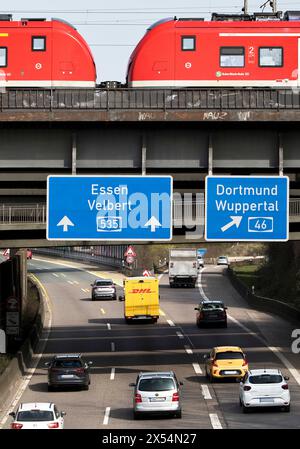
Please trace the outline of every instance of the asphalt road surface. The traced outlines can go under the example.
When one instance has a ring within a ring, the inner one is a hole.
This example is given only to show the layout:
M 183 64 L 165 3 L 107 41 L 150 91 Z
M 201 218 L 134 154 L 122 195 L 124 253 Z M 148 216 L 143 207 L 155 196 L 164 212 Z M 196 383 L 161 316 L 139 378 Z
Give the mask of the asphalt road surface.
M 31 379 L 21 398 L 20 402 L 55 402 L 59 409 L 66 411 L 65 428 L 87 429 L 164 429 L 265 428 L 269 429 L 288 428 L 300 428 L 300 356 L 291 353 L 291 333 L 294 326 L 276 316 L 252 310 L 233 288 L 225 274 L 226 268 L 214 266 L 206 266 L 199 276 L 197 288 L 169 288 L 167 275 L 162 276 L 160 282 L 161 306 L 162 314 L 157 324 L 140 323 L 127 325 L 123 317 L 123 302 L 108 300 L 90 301 L 90 284 L 97 277 L 111 275 L 106 268 L 93 268 L 77 263 L 51 260 L 35 257 L 28 265 L 30 271 L 39 279 L 49 296 L 52 307 L 52 327 L 45 350 Z M 215 345 L 240 345 L 247 355 L 250 368 L 277 367 L 290 377 L 289 383 L 292 400 L 290 413 L 266 409 L 243 414 L 239 405 L 239 384 L 234 381 L 220 381 L 212 384 L 205 378 L 203 356 Z M 139 371 L 174 370 L 179 380 L 183 381 L 182 394 L 183 413 L 181 419 L 169 417 L 148 417 L 137 421 L 133 419 L 132 406 L 133 388 L 128 385 L 134 382 Z M 86 361 L 92 361 L 90 390 L 86 391 L 73 389 L 51 392 L 47 391 L 47 371 L 43 365 L 56 353 L 82 353 Z M 198 329 L 195 323 L 195 308 L 202 295 L 210 299 L 223 299 L 228 307 L 229 320 L 227 329 L 213 327 Z M 8 418 L 5 428 L 9 427 L 12 418 Z M 122 294 L 122 288 L 118 287 L 118 294 Z

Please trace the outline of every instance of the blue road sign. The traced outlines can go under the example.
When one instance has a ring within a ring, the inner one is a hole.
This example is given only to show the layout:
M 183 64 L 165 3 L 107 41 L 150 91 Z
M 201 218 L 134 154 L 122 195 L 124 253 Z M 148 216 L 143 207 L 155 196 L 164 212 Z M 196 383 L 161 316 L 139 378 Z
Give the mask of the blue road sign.
M 172 177 L 168 176 L 48 176 L 47 181 L 47 240 L 97 240 L 101 241 L 108 240 L 130 241 L 149 240 L 165 241 L 172 239 Z
M 198 249 L 197 250 L 197 254 L 198 256 L 202 256 L 202 257 L 206 254 L 207 250 L 206 248 L 200 248 Z
M 247 176 L 207 176 L 206 181 L 205 218 L 205 240 L 210 241 L 288 241 L 289 221 L 289 178 L 284 176 L 253 177 Z

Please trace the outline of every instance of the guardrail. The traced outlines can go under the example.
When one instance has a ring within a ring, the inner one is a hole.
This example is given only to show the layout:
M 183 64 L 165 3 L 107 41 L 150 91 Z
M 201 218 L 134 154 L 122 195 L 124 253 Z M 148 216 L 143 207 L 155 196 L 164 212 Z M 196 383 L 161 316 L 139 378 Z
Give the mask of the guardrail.
M 31 224 L 29 223 L 38 224 L 46 224 L 46 203 L 36 203 L 38 204 L 26 205 L 10 205 L 4 204 L 0 205 L 0 224 L 14 224 L 18 223 Z M 176 227 L 188 222 L 197 220 L 197 224 L 204 224 L 205 210 L 204 201 L 185 200 L 184 198 L 181 200 L 176 199 L 173 203 L 173 225 Z M 299 218 L 300 222 L 300 198 L 293 198 L 289 200 L 289 214 L 290 218 Z
M 161 110 L 176 110 L 180 109 L 191 110 L 226 110 L 230 109 L 237 110 L 260 110 L 300 109 L 300 89 L 212 89 L 208 88 L 194 89 L 121 89 L 10 89 L 0 93 L 0 111 L 11 110 L 96 110 Z

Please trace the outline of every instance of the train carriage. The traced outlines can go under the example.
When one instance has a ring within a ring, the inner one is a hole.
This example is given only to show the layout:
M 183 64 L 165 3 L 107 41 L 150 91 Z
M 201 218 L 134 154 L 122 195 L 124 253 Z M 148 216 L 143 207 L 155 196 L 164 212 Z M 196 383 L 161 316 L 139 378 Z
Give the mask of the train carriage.
M 96 86 L 96 70 L 94 60 L 88 45 L 83 38 L 71 24 L 59 19 L 53 19 L 49 21 L 45 19 L 22 19 L 18 21 L 11 21 L 12 15 L 0 15 L 0 88 L 25 88 L 29 87 L 48 88 L 92 88 Z
M 162 20 L 150 27 L 135 49 L 130 58 L 128 66 L 127 79 L 128 87 L 139 88 L 170 88 L 207 87 L 223 88 L 228 87 L 288 87 L 288 88 L 300 86 L 300 12 L 286 12 L 282 21 L 277 15 L 270 20 L 260 20 L 255 15 L 246 17 L 240 15 L 238 20 L 233 16 L 220 20 L 205 21 L 201 19 L 183 19 L 171 18 Z

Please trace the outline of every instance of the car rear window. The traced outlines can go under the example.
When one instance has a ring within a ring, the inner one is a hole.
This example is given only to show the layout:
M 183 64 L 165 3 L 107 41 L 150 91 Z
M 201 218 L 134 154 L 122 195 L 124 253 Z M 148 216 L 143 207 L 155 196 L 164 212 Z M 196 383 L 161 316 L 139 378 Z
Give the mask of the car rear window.
M 94 284 L 98 287 L 105 286 L 112 286 L 112 282 L 108 281 L 98 281 Z
M 223 309 L 224 307 L 225 306 L 221 303 L 206 303 L 208 304 L 203 304 L 202 307 L 203 310 L 210 310 Z
M 17 421 L 29 422 L 32 421 L 52 421 L 54 420 L 54 416 L 52 411 L 36 410 L 30 410 L 28 411 L 22 411 L 17 414 Z
M 239 352 L 229 351 L 225 351 L 227 352 L 220 352 L 216 353 L 216 360 L 237 359 L 244 359 L 244 357 L 243 353 Z
M 268 384 L 281 383 L 282 381 L 282 376 L 280 375 L 272 374 L 274 375 L 266 374 L 263 374 L 261 375 L 250 376 L 249 378 L 249 382 L 253 384 Z
M 82 362 L 79 360 L 56 360 L 53 365 L 56 368 L 75 368 L 82 367 Z
M 152 379 L 141 379 L 140 384 L 139 382 L 138 390 L 143 391 L 166 391 L 175 389 L 175 384 L 172 378 L 154 378 Z

